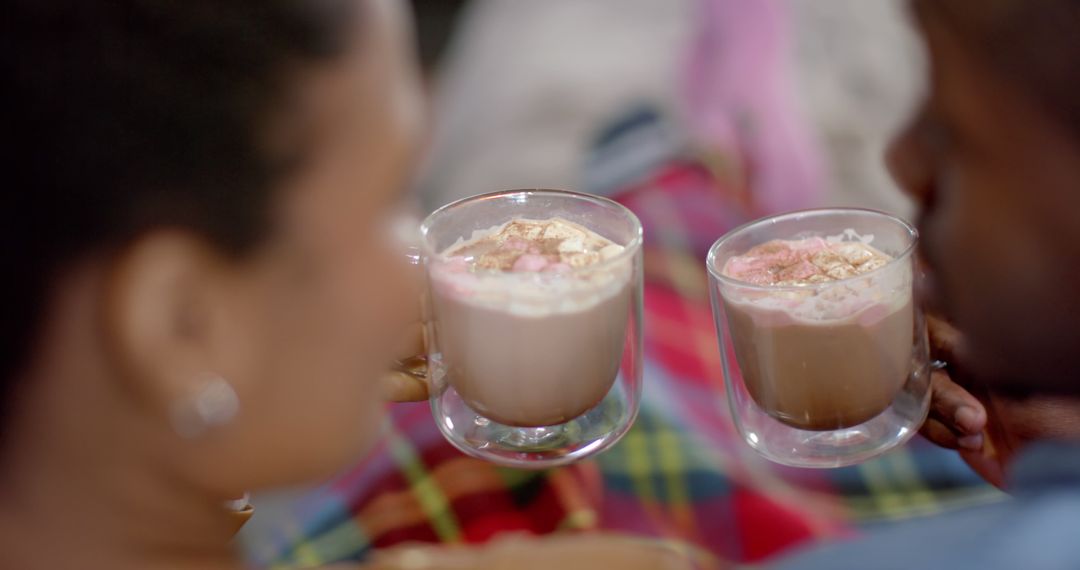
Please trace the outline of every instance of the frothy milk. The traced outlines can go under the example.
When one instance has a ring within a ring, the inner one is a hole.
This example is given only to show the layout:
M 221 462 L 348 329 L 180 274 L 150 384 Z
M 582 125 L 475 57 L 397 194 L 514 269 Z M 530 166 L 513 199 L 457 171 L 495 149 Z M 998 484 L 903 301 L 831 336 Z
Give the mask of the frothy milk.
M 841 241 L 837 239 L 810 238 L 798 240 L 767 242 L 727 261 L 722 271 L 725 276 L 757 287 L 721 286 L 721 292 L 736 358 L 748 391 L 760 408 L 783 423 L 804 430 L 831 430 L 855 426 L 874 418 L 890 406 L 908 378 L 911 369 L 914 326 L 910 263 L 889 264 L 893 258 L 861 241 Z
M 597 405 L 612 388 L 620 367 L 633 294 L 633 261 L 622 254 L 625 248 L 581 226 L 559 218 L 543 220 L 516 219 L 502 225 L 482 230 L 444 250 L 433 264 L 430 274 L 434 330 L 447 380 L 469 406 L 486 417 L 504 424 L 523 427 L 556 425 L 571 420 Z

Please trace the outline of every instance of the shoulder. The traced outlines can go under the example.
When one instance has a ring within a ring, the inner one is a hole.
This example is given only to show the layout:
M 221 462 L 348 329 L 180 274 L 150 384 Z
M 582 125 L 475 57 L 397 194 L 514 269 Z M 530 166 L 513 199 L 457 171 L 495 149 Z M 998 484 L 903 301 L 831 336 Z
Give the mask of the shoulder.
M 874 532 L 850 542 L 828 545 L 789 559 L 776 566 L 779 570 L 905 569 L 961 568 L 1047 570 L 1073 570 L 1080 559 L 1080 535 L 1076 534 L 1080 518 L 1080 488 L 1042 493 L 1013 499 L 1000 503 L 907 522 Z

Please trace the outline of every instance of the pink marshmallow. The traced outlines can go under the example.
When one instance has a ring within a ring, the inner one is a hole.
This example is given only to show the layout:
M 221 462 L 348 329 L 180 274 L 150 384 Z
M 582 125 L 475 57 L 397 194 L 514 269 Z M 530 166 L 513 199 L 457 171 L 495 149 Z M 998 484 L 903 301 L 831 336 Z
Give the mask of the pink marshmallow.
M 543 256 L 529 253 L 521 256 L 513 263 L 512 271 L 519 272 L 538 272 L 545 269 L 549 264 L 548 259 Z

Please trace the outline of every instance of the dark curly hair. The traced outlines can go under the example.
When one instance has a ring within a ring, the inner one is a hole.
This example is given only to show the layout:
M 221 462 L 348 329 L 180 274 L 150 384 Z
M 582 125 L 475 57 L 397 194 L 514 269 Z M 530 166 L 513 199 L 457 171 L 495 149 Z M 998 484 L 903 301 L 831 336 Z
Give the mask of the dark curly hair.
M 277 179 L 303 157 L 270 153 L 262 141 L 275 112 L 282 110 L 295 69 L 339 56 L 352 40 L 360 6 L 352 0 L 13 0 L 6 2 L 0 22 L 0 76 L 5 77 L 4 133 L 10 143 L 5 158 L 0 251 L 7 276 L 0 329 L 0 402 L 10 401 L 14 381 L 32 350 L 51 283 L 67 263 L 90 252 L 114 248 L 155 227 L 170 226 L 197 232 L 230 254 L 239 255 L 258 241 L 265 224 L 265 211 Z

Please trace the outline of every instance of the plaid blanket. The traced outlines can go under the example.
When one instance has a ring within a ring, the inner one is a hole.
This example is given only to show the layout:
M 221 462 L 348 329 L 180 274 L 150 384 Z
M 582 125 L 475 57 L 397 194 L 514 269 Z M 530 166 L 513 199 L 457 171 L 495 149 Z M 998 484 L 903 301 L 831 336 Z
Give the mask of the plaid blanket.
M 543 472 L 506 470 L 462 455 L 441 438 L 426 404 L 395 406 L 382 444 L 365 460 L 314 494 L 280 525 L 272 540 L 251 554 L 257 564 L 287 567 L 363 559 L 372 549 L 412 541 L 476 544 L 504 532 L 625 531 L 694 545 L 722 559 L 737 562 L 759 562 L 811 541 L 853 536 L 866 526 L 998 499 L 1001 494 L 981 483 L 952 452 L 940 450 L 921 440 L 869 463 L 837 470 L 801 470 L 775 465 L 757 456 L 739 437 L 729 419 L 702 259 L 712 240 L 741 219 L 708 169 L 690 161 L 668 161 L 638 183 L 622 189 L 616 198 L 641 215 L 646 231 L 645 348 L 645 393 L 640 417 L 626 438 L 609 451 L 579 464 Z

